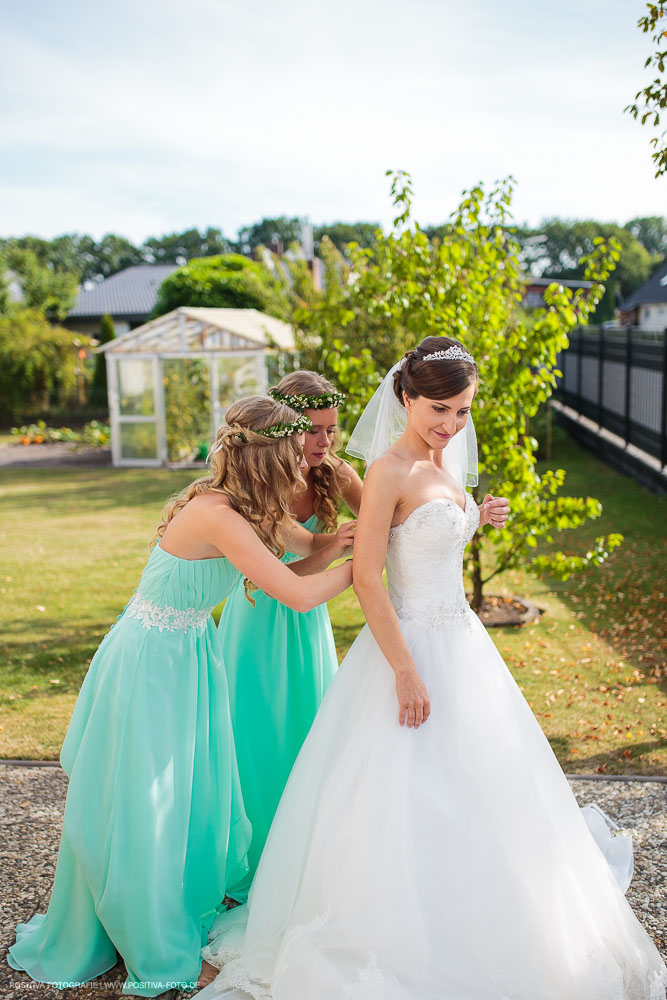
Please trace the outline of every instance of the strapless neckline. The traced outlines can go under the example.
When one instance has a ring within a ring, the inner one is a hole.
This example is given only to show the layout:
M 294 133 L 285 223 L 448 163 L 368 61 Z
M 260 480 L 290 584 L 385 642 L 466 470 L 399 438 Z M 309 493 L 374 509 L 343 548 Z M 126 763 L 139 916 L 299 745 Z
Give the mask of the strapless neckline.
M 404 521 L 390 528 L 390 533 L 396 531 L 406 525 L 415 514 L 425 508 L 438 503 L 453 504 L 464 516 L 468 509 L 470 495 L 465 491 L 465 507 L 463 508 L 454 500 L 448 497 L 436 497 L 414 508 L 407 516 Z

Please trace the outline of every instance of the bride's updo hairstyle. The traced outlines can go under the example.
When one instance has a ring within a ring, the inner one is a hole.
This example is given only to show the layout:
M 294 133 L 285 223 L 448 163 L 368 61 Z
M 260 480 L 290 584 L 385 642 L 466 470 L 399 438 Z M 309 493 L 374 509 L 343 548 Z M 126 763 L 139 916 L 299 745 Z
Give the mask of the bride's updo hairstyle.
M 341 495 L 341 488 L 336 467 L 341 463 L 334 456 L 340 445 L 338 430 L 320 466 L 311 466 L 309 476 L 314 490 L 314 511 L 328 532 L 336 531 L 338 520 L 338 500 Z M 314 404 L 317 400 L 337 395 L 337 391 L 334 385 L 319 373 L 307 370 L 296 370 L 284 376 L 270 392 L 277 391 L 280 395 L 309 397 Z M 327 398 L 328 408 L 335 407 L 335 403 Z M 306 403 L 303 409 L 319 408 Z
M 458 340 L 445 336 L 428 336 L 415 349 L 405 353 L 405 362 L 394 375 L 394 391 L 400 403 L 404 405 L 403 392 L 413 399 L 422 396 L 427 398 L 443 400 L 457 395 L 464 391 L 469 385 L 478 383 L 478 372 L 476 364 L 459 358 L 422 360 L 429 355 L 455 347 L 467 353 L 465 348 Z
M 224 494 L 233 506 L 251 525 L 263 544 L 280 558 L 286 553 L 279 526 L 285 517 L 291 518 L 290 505 L 295 489 L 306 485 L 300 471 L 302 449 L 296 435 L 264 436 L 258 430 L 292 423 L 300 416 L 294 409 L 264 396 L 251 396 L 233 403 L 224 414 L 226 422 L 218 431 L 210 456 L 210 473 L 192 483 L 165 506 L 155 539 L 161 538 L 169 522 L 193 497 L 212 492 Z

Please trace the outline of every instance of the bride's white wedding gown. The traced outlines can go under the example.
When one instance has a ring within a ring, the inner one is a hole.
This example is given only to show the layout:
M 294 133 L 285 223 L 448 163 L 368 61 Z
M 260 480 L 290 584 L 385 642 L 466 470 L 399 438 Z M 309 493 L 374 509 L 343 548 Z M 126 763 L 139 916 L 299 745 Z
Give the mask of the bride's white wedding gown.
M 219 917 L 203 956 L 223 970 L 200 996 L 207 1000 L 231 988 L 272 1000 L 664 1000 L 667 971 L 654 944 L 638 922 L 591 833 L 548 742 L 488 634 L 466 602 L 462 582 L 462 556 L 480 518 L 471 496 L 464 510 L 444 497 L 422 505 L 390 533 L 386 562 L 389 590 L 405 639 L 431 698 L 431 718 L 418 730 L 399 727 L 394 675 L 367 625 L 363 628 L 333 681 L 291 775 L 268 838 L 248 903 Z

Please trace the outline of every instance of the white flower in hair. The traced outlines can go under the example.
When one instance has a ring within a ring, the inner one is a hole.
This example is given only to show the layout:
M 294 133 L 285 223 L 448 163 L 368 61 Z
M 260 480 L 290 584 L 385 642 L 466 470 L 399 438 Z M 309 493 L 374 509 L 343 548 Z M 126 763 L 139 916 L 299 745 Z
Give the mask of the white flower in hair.
M 463 360 L 471 364 L 475 364 L 474 358 L 468 353 L 464 351 L 458 346 L 450 346 L 445 350 L 436 352 L 426 355 L 418 360 L 424 361 L 445 359 L 446 360 Z

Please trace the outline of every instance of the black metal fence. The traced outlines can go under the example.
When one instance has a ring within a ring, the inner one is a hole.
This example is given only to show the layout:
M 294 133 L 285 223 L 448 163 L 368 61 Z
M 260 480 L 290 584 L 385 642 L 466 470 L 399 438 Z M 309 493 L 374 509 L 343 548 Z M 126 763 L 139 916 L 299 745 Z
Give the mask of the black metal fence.
M 572 332 L 569 348 L 560 355 L 558 368 L 563 372 L 554 398 L 621 438 L 625 443 L 634 445 L 658 460 L 663 468 L 667 463 L 667 331 L 655 332 L 631 328 L 615 330 L 585 327 Z

